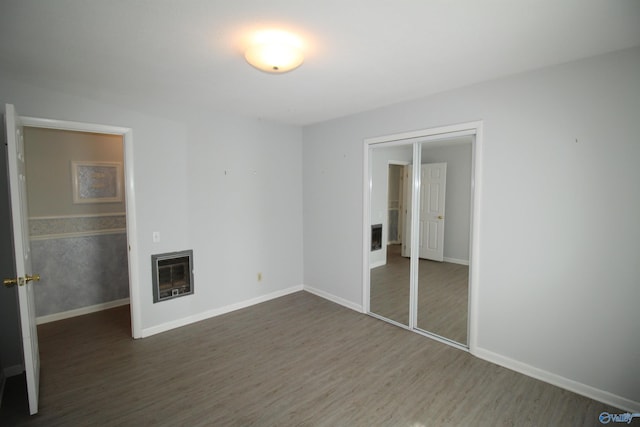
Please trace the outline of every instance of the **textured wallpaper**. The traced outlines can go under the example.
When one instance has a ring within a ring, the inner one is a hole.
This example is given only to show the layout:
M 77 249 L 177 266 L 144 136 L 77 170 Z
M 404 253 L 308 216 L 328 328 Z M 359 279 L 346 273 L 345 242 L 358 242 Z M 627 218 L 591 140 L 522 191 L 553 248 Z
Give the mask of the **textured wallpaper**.
M 41 281 L 35 285 L 36 316 L 40 317 L 113 301 L 129 297 L 128 259 L 125 216 L 116 216 L 32 219 L 30 223 L 33 271 L 41 275 Z

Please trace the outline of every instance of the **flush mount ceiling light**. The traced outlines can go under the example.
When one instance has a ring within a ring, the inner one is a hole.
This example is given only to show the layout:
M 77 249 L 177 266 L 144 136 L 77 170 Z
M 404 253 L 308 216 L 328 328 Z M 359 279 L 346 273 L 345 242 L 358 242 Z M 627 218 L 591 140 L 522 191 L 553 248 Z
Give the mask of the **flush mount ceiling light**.
M 302 51 L 302 40 L 293 34 L 284 31 L 276 30 L 267 30 L 255 34 L 249 47 L 245 52 L 245 58 L 249 64 L 258 69 L 270 73 L 284 73 L 292 70 L 300 66 L 304 59 Z

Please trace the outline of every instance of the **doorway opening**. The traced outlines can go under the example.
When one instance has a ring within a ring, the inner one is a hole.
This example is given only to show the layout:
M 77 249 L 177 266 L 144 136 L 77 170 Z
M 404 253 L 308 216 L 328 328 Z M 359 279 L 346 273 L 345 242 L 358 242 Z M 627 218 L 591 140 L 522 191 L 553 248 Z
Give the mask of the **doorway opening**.
M 123 164 L 124 160 L 123 135 L 95 133 L 24 126 L 24 136 L 29 234 L 33 269 L 43 278 L 34 290 L 37 323 L 40 324 L 129 304 L 129 289 L 126 216 Z
M 118 277 L 120 282 L 127 281 L 117 289 L 112 288 L 93 289 L 93 296 L 108 300 L 103 302 L 91 303 L 84 307 L 63 311 L 62 318 L 66 315 L 79 315 L 124 304 L 128 302 L 130 306 L 131 334 L 133 338 L 141 338 L 141 317 L 139 304 L 138 263 L 135 248 L 136 223 L 135 218 L 135 196 L 133 182 L 133 138 L 131 129 L 113 126 L 27 117 L 20 117 L 27 132 L 32 131 L 52 132 L 63 131 L 70 135 L 90 135 L 103 139 L 100 143 L 110 139 L 118 141 L 121 161 L 106 158 L 102 161 L 87 158 L 89 148 L 80 144 L 82 152 L 77 159 L 67 159 L 68 176 L 67 187 L 71 189 L 71 200 L 75 200 L 77 206 L 110 206 L 112 212 L 87 213 L 71 214 L 63 218 L 44 218 L 49 227 L 70 227 L 69 223 L 83 223 L 84 229 L 71 237 L 82 237 L 79 246 L 88 245 L 100 252 L 110 254 L 105 259 L 111 259 L 113 265 L 105 270 L 104 265 L 93 264 L 88 266 L 99 273 L 109 271 L 107 275 Z M 96 240 L 101 240 L 103 244 L 96 244 Z M 118 184 L 121 192 L 117 192 Z

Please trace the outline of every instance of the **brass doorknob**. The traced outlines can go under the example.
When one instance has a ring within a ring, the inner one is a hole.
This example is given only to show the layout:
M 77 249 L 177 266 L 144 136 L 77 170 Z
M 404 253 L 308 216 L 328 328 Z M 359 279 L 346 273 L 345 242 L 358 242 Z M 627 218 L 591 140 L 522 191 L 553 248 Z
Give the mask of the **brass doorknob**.
M 438 219 L 444 219 L 444 216 L 440 215 L 439 214 Z
M 23 286 L 27 283 L 31 281 L 40 281 L 41 278 L 39 274 L 30 275 L 26 274 L 24 278 L 20 277 L 19 277 L 15 279 L 4 279 L 2 284 L 6 287 L 11 287 L 16 285 Z
M 39 274 L 35 274 L 33 275 L 25 275 L 25 282 L 36 281 L 40 281 L 40 276 Z
M 4 279 L 3 281 L 3 285 L 6 287 L 10 287 L 14 286 L 18 283 L 18 279 Z

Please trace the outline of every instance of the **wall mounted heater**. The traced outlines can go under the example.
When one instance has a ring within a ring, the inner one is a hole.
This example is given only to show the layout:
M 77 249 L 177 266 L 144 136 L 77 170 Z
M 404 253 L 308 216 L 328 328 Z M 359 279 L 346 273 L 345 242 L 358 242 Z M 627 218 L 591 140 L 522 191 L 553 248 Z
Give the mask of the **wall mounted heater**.
M 193 250 L 187 250 L 185 251 L 152 255 L 153 295 L 153 301 L 154 303 L 186 295 L 193 294 L 194 290 L 193 283 Z
M 371 226 L 371 251 L 381 250 L 382 246 L 382 224 L 375 224 Z

